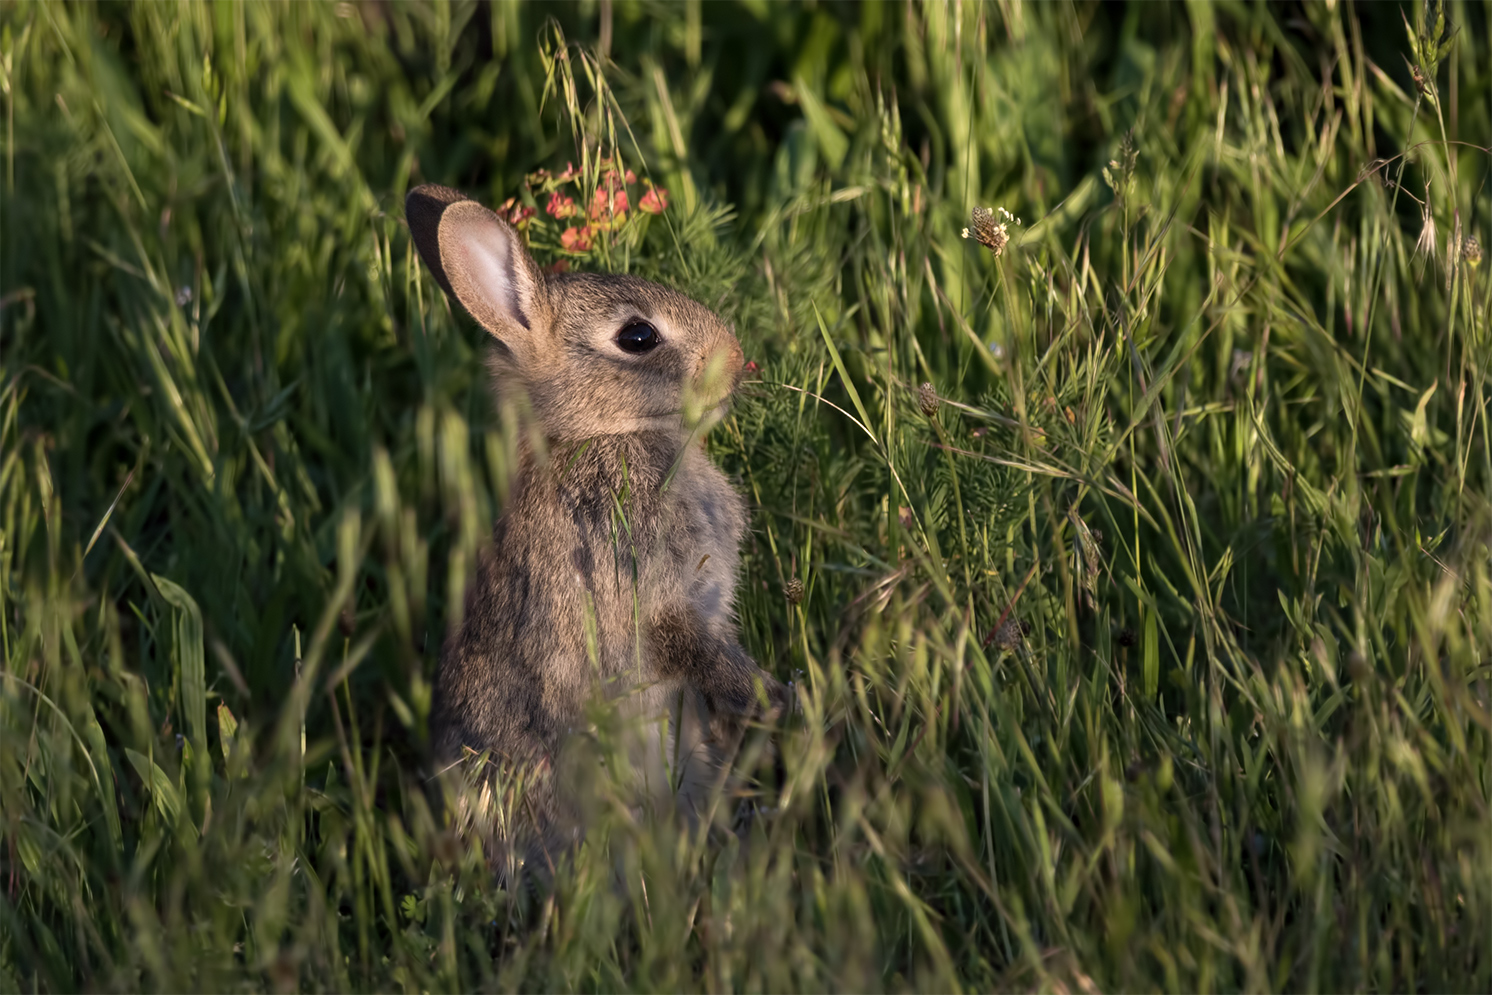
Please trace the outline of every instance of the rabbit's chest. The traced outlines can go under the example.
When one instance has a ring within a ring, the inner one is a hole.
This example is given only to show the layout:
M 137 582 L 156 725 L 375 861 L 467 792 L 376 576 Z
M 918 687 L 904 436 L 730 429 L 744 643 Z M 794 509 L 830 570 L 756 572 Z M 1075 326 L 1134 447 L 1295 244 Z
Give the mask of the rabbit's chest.
M 674 574 L 679 590 L 707 620 L 730 613 L 738 562 L 738 547 L 744 523 L 744 515 L 738 498 L 728 491 L 720 494 L 695 494 L 680 511 L 679 520 L 667 536 L 669 568 Z
M 710 629 L 719 632 L 730 629 L 739 545 L 746 524 L 745 504 L 717 467 L 702 458 L 685 460 L 671 481 L 654 488 L 642 488 L 618 495 L 617 490 L 576 486 L 563 492 L 558 513 L 550 514 L 547 526 L 526 531 L 537 560 L 563 560 L 557 577 L 556 610 L 566 616 L 560 629 L 580 633 L 593 625 L 603 674 L 613 675 L 636 667 L 638 619 L 651 617 L 657 610 L 690 605 Z

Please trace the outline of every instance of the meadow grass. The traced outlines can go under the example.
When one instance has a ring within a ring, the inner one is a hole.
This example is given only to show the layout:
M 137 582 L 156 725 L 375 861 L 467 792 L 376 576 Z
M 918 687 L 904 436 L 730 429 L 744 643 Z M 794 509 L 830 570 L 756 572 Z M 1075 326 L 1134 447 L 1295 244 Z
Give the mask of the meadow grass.
M 0 5 L 4 169 L 0 232 L 0 989 L 624 989 L 1477 990 L 1492 988 L 1492 507 L 1488 262 L 1492 31 L 1490 7 L 1022 4 L 666 4 L 620 1 L 549 7 L 497 3 Z M 609 155 L 669 192 L 668 210 L 569 254 L 541 200 L 529 234 L 542 262 L 639 273 L 680 287 L 731 319 L 759 371 L 709 445 L 753 506 L 739 599 L 743 644 L 799 695 L 770 762 L 753 741 L 748 831 L 697 836 L 635 821 L 603 784 L 593 833 L 547 889 L 508 889 L 487 863 L 462 786 L 431 779 L 426 720 L 440 642 L 507 486 L 515 439 L 487 395 L 481 330 L 448 307 L 411 248 L 400 205 L 414 182 L 445 182 L 495 205 L 573 160 L 582 196 Z M 1000 254 L 960 235 L 976 205 L 1019 215 Z

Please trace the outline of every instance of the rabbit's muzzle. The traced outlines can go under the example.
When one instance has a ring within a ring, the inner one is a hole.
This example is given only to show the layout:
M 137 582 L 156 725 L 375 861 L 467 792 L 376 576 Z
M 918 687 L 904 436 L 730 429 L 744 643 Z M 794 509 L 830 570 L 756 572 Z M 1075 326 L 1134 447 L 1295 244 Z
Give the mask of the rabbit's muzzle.
M 744 354 L 740 345 L 733 337 L 711 349 L 701 350 L 691 372 L 691 386 L 696 396 L 707 400 L 707 407 L 724 402 L 733 393 L 740 381 L 744 368 Z

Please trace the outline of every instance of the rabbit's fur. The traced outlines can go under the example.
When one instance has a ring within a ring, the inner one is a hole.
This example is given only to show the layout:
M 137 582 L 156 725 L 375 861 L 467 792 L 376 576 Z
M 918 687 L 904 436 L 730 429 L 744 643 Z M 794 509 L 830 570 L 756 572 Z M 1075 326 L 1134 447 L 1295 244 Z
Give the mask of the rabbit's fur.
M 426 185 L 409 192 L 405 210 L 416 246 L 439 282 L 495 339 L 491 364 L 498 396 L 526 413 L 539 446 L 524 445 L 510 497 L 468 591 L 463 618 L 443 649 L 430 721 L 435 750 L 446 763 L 487 751 L 498 768 L 531 772 L 523 807 L 536 840 L 548 849 L 575 831 L 575 800 L 555 787 L 556 767 L 569 733 L 583 726 L 587 704 L 597 692 L 618 701 L 623 713 L 646 721 L 670 715 L 668 750 L 685 762 L 683 793 L 696 804 L 717 778 L 739 720 L 784 708 L 787 690 L 759 668 L 738 644 L 732 608 L 740 542 L 746 527 L 745 504 L 697 444 L 700 431 L 716 419 L 741 376 L 743 353 L 729 328 L 709 309 L 668 288 L 626 275 L 543 274 L 514 230 L 494 213 L 451 189 Z M 654 327 L 662 344 L 634 355 L 617 343 L 620 330 L 640 321 Z M 657 797 L 663 753 L 654 740 L 653 750 L 634 750 Z

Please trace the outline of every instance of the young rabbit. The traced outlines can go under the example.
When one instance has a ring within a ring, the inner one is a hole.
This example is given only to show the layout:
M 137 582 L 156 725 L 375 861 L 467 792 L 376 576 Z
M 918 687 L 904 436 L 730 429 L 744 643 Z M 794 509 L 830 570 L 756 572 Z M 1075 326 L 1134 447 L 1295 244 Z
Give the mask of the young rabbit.
M 442 288 L 494 337 L 490 364 L 498 395 L 531 418 L 529 438 L 541 435 L 547 454 L 525 444 L 511 494 L 468 591 L 463 620 L 443 647 L 430 724 L 437 754 L 447 763 L 488 751 L 500 770 L 529 774 L 522 810 L 530 816 L 529 860 L 546 858 L 574 832 L 574 799 L 556 788 L 555 765 L 569 733 L 583 724 L 586 704 L 598 690 L 635 718 L 667 721 L 668 743 L 653 743 L 652 757 L 687 760 L 681 791 L 695 805 L 723 768 L 730 732 L 745 719 L 781 711 L 788 702 L 787 689 L 759 668 L 738 643 L 732 614 L 739 544 L 746 526 L 744 503 L 697 443 L 700 432 L 719 419 L 743 369 L 743 354 L 730 329 L 711 311 L 671 289 L 627 275 L 544 274 L 510 226 L 489 209 L 449 188 L 425 184 L 407 194 L 406 214 L 415 245 Z M 659 765 L 646 762 L 656 798 Z

